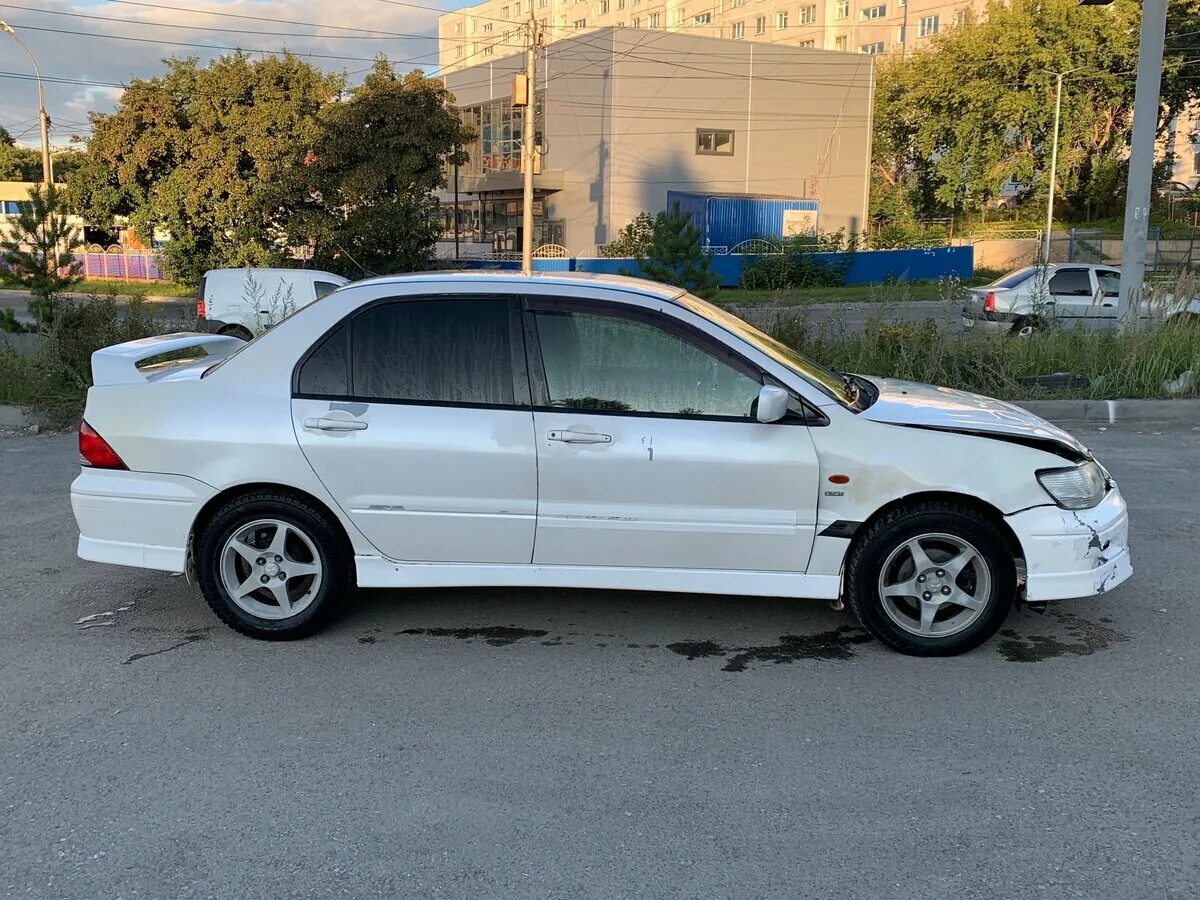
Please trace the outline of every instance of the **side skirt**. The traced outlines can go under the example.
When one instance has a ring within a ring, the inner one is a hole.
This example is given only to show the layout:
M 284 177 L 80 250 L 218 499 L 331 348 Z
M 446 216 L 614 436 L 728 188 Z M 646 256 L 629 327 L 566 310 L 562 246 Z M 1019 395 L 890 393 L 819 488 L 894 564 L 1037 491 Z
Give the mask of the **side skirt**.
M 807 598 L 833 600 L 841 594 L 841 575 L 809 575 L 798 573 L 587 566 L 562 566 L 503 564 L 402 563 L 378 557 L 356 556 L 357 582 L 362 588 L 502 586 L 553 587 L 651 591 Z

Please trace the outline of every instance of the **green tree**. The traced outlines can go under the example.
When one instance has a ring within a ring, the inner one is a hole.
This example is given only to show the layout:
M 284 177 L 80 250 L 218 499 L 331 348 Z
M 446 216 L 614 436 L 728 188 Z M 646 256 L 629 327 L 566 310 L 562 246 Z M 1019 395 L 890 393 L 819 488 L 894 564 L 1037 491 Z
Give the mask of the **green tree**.
M 78 229 L 68 223 L 62 193 L 53 185 L 38 185 L 31 188 L 28 200 L 19 201 L 17 217 L 10 221 L 7 235 L 0 242 L 0 252 L 6 265 L 5 280 L 30 291 L 33 297 L 28 307 L 42 330 L 52 324 L 58 295 L 72 284 L 80 280 L 80 265 L 72 253 L 82 243 Z M 19 330 L 9 309 L 0 323 L 4 330 Z
M 163 248 L 165 267 L 177 280 L 195 282 L 206 269 L 225 266 L 268 265 L 284 254 L 278 185 L 303 162 L 319 131 L 318 112 L 338 95 L 344 82 L 287 53 L 255 60 L 238 52 L 201 67 L 195 59 L 168 60 L 165 74 L 151 79 L 133 79 L 112 114 L 93 114 L 87 157 L 70 180 L 70 199 L 74 209 L 90 221 L 107 222 L 114 215 L 126 215 L 141 238 L 149 244 L 157 231 L 170 235 Z
M 649 213 L 641 212 L 621 229 L 614 240 L 599 247 L 599 252 L 602 257 L 613 258 L 629 257 L 634 258 L 645 256 L 653 240 L 655 219 Z
M 703 252 L 700 231 L 690 223 L 691 215 L 681 213 L 677 203 L 671 210 L 658 213 L 654 221 L 653 232 L 649 247 L 637 260 L 642 275 L 649 279 L 681 287 L 698 296 L 708 298 L 714 296 L 720 285 L 720 277 L 710 269 L 710 257 Z
M 0 181 L 21 181 L 25 182 L 40 181 L 42 177 L 41 157 L 39 151 L 29 148 L 17 146 L 14 139 L 7 130 L 0 126 Z
M 309 246 L 316 265 L 349 275 L 422 269 L 431 256 L 438 234 L 436 189 L 445 187 L 447 166 L 467 161 L 461 147 L 473 137 L 452 108 L 453 100 L 440 81 L 425 77 L 419 70 L 400 76 L 382 56 L 361 84 L 344 101 L 330 104 L 323 109 L 303 167 L 295 169 L 284 183 L 277 204 L 288 213 L 287 235 L 292 246 Z
M 980 21 L 938 33 L 915 53 L 879 63 L 874 118 L 873 218 L 899 221 L 909 216 L 979 208 L 1010 178 L 1046 193 L 1054 111 L 1054 77 L 1046 73 L 1079 69 L 1064 85 L 1058 175 L 1065 213 L 1087 201 L 1094 211 L 1119 210 L 1123 150 L 1130 129 L 1140 12 L 1136 0 L 1117 0 L 1108 8 L 1080 7 L 1075 0 L 1014 0 L 990 3 Z M 1160 119 L 1163 126 L 1200 93 L 1200 85 L 1185 66 L 1200 25 L 1200 5 L 1194 0 L 1171 0 Z

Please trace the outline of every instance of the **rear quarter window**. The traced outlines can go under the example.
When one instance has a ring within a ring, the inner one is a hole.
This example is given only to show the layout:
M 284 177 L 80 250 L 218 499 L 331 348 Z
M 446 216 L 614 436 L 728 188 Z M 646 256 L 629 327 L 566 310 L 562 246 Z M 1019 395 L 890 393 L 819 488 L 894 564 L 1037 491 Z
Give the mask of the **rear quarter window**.
M 1032 277 L 1036 270 L 1033 266 L 1009 274 L 1002 277 L 991 283 L 988 287 L 1007 289 L 1015 288 L 1023 283 Z
M 342 285 L 326 281 L 314 281 L 315 296 L 318 300 L 337 289 Z

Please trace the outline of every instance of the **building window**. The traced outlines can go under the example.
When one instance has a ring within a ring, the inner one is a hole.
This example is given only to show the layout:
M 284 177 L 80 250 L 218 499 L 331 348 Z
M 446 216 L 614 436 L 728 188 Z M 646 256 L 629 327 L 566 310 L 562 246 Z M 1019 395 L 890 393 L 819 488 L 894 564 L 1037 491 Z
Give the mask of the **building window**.
M 610 0 L 600 0 L 599 7 L 599 15 L 604 15 L 608 14 L 610 5 Z
M 547 7 L 549 0 L 538 0 L 538 7 L 543 8 Z
M 493 29 L 493 24 L 490 22 L 482 24 L 482 29 L 483 33 L 491 33 Z
M 641 28 L 641 21 L 640 17 L 634 17 L 631 22 L 632 28 Z
M 651 13 L 648 18 L 648 28 L 659 28 L 661 25 L 661 13 Z
M 711 12 L 707 12 L 694 16 L 692 25 L 709 25 L 712 21 L 712 16 Z
M 918 25 L 918 37 L 924 37 L 936 34 L 939 30 L 939 16 L 934 15 L 920 18 Z
M 463 47 L 460 45 L 455 48 L 455 59 L 462 59 L 464 52 Z
M 625 7 L 625 0 L 617 0 L 617 9 L 622 11 Z
M 776 29 L 786 29 L 788 26 L 788 14 L 785 10 L 777 13 L 777 18 Z
M 845 52 L 848 50 L 848 39 L 845 35 L 835 37 L 835 50 Z
M 953 23 L 955 27 L 960 27 L 966 24 L 967 17 L 967 13 L 966 9 L 960 9 L 954 12 Z
M 817 6 L 814 4 L 800 7 L 799 20 L 800 24 L 814 24 L 817 20 Z
M 744 39 L 745 33 L 745 27 L 744 22 L 737 22 L 732 25 L 731 36 L 734 39 Z
M 839 0 L 836 7 L 836 11 L 835 15 L 837 20 L 843 20 L 849 17 L 850 7 L 849 0 Z
M 755 34 L 760 35 L 766 33 L 767 21 L 766 17 L 757 17 L 755 24 Z
M 797 45 L 800 48 L 815 48 L 816 44 L 816 41 L 812 39 L 808 40 L 802 41 Z
M 578 19 L 574 21 L 573 26 L 576 29 L 582 29 L 586 27 L 586 19 Z
M 672 24 L 682 24 L 685 15 L 685 11 L 682 7 L 672 12 Z
M 1194 174 L 1200 174 L 1200 153 L 1195 153 L 1193 159 L 1193 170 Z
M 486 46 L 483 50 L 482 55 L 485 57 L 489 57 L 493 56 L 494 50 L 493 46 Z
M 462 22 L 456 22 L 454 26 L 453 33 L 455 35 L 462 35 L 463 31 L 463 26 Z
M 745 4 L 745 0 L 731 0 L 730 5 L 731 7 L 735 8 L 743 6 Z
M 885 43 L 881 41 L 872 43 L 860 45 L 859 49 L 861 53 L 868 55 L 879 55 L 885 52 Z
M 868 20 L 878 19 L 886 17 L 887 11 L 886 5 L 878 5 L 862 9 L 861 14 L 861 19 Z
M 521 158 L 521 137 L 523 133 L 525 111 L 523 107 L 513 107 L 510 99 L 500 99 L 460 109 L 460 120 L 477 136 L 465 146 L 469 161 L 461 168 L 465 175 L 482 175 L 487 172 L 502 171 L 519 171 Z M 544 114 L 545 92 L 539 89 L 535 96 L 535 131 L 544 129 Z
M 501 17 L 504 21 L 509 19 L 509 10 L 507 6 L 501 9 Z
M 696 134 L 696 154 L 701 155 L 713 155 L 730 156 L 734 155 L 734 134 L 733 130 L 697 129 Z
M 896 41 L 900 44 L 904 44 L 906 39 L 906 26 L 902 25 L 896 28 Z

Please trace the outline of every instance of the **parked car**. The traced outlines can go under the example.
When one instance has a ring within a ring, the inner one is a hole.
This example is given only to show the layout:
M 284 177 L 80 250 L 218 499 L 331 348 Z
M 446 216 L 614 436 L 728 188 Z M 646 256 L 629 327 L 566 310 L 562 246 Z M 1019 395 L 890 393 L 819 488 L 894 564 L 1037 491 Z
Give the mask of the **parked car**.
M 1192 196 L 1195 190 L 1193 187 L 1183 182 L 1175 181 L 1171 181 L 1160 186 L 1157 191 L 1158 195 L 1165 198 L 1176 199 L 1185 199 Z
M 199 318 L 205 320 L 210 331 L 218 334 L 235 336 L 245 340 L 276 324 L 292 312 L 348 283 L 347 278 L 324 271 L 280 268 L 226 268 L 207 271 L 201 278 L 197 312 Z
M 794 351 L 726 312 L 673 287 L 620 277 L 457 271 L 362 280 L 301 310 L 250 344 L 223 336 L 186 334 L 145 339 L 97 351 L 79 440 L 83 465 L 71 491 L 82 559 L 190 574 L 219 618 L 245 635 L 271 639 L 305 636 L 325 624 L 352 587 L 519 585 L 845 599 L 871 634 L 906 654 L 945 655 L 969 650 L 991 637 L 1018 601 L 1040 602 L 1102 593 L 1130 577 L 1126 504 L 1110 474 L 1075 437 L 1014 405 L 945 388 L 835 371 Z M 189 347 L 204 356 L 179 359 Z
M 1040 330 L 1060 326 L 1094 329 L 1115 329 L 1118 323 L 1118 303 L 1120 295 L 1120 270 L 1112 266 L 1070 263 L 1029 266 L 1013 271 L 985 286 L 967 289 L 962 312 L 964 328 L 980 332 L 1026 336 Z M 1143 319 L 1169 320 L 1179 316 L 1200 316 L 1200 300 L 1194 299 L 1175 302 L 1168 298 L 1159 304 L 1144 299 L 1138 306 L 1138 316 Z

